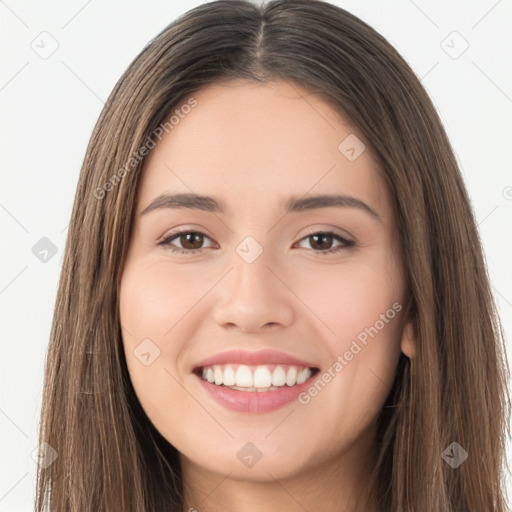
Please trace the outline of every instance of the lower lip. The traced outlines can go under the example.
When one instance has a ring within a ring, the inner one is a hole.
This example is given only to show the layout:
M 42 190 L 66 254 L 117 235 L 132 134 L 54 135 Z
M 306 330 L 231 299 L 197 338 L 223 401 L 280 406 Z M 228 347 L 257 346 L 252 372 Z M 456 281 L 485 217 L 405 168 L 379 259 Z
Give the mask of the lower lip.
M 311 385 L 311 380 L 316 376 L 314 375 L 301 384 L 293 386 L 284 386 L 277 390 L 262 392 L 256 391 L 252 392 L 235 390 L 222 386 L 218 386 L 207 381 L 196 375 L 204 389 L 208 392 L 211 397 L 229 410 L 240 412 L 260 413 L 275 410 L 297 399 L 298 395 L 305 390 Z

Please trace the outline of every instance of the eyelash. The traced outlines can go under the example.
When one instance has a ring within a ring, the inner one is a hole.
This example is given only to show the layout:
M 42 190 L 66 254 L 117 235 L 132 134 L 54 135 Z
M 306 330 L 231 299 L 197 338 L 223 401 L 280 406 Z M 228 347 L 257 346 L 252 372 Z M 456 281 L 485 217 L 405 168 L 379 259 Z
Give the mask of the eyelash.
M 173 253 L 178 252 L 182 254 L 195 254 L 202 251 L 207 248 L 195 249 L 185 249 L 173 247 L 171 241 L 185 234 L 191 234 L 202 235 L 207 238 L 211 238 L 203 232 L 194 230 L 182 230 L 182 231 L 171 233 L 161 240 L 158 244 L 160 246 L 164 246 Z M 315 252 L 324 255 L 335 253 L 348 248 L 355 246 L 355 242 L 347 239 L 332 231 L 312 231 L 302 238 L 299 242 L 300 242 L 315 235 L 327 235 L 343 243 L 343 245 L 333 248 L 325 250 L 319 250 L 311 249 Z

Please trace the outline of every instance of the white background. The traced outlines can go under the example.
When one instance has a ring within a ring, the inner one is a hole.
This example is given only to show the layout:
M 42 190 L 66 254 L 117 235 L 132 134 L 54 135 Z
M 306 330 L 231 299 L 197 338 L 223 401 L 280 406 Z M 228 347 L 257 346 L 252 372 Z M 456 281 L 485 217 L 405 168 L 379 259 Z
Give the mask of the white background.
M 44 366 L 65 240 L 77 181 L 86 145 L 103 104 L 122 73 L 147 42 L 184 11 L 203 3 L 199 1 L 155 2 L 87 1 L 31 2 L 0 0 L 2 64 L 0 70 L 1 150 L 0 224 L 2 231 L 0 283 L 1 338 L 0 379 L 0 512 L 32 510 L 35 468 L 31 453 L 36 449 Z M 512 248 L 512 38 L 511 33 L 512 1 L 341 1 L 333 2 L 363 19 L 388 39 L 411 65 L 434 101 L 451 140 L 467 184 L 485 248 L 490 276 L 511 352 L 512 314 L 512 274 L 510 267 Z M 58 249 L 56 255 L 43 264 L 31 250 L 42 237 L 48 237 Z M 41 58 L 30 45 L 51 48 L 51 41 L 45 31 L 57 41 L 58 49 L 46 59 Z M 463 48 L 463 37 L 470 47 L 457 58 L 451 58 Z M 480 454 L 470 454 L 467 463 Z

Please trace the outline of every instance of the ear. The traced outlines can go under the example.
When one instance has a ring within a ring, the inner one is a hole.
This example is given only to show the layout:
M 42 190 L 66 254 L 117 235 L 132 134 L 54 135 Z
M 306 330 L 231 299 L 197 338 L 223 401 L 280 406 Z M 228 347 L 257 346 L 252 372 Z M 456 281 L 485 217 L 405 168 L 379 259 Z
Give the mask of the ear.
M 403 329 L 401 340 L 401 350 L 409 359 L 413 359 L 415 356 L 415 348 L 416 340 L 414 330 L 414 326 L 412 320 L 408 320 L 405 325 Z

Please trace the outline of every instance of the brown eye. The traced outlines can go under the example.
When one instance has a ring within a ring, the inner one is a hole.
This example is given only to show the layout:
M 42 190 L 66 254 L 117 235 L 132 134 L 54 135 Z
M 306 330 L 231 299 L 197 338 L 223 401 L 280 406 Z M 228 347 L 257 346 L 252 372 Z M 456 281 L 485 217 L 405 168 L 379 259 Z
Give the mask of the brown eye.
M 191 232 L 179 235 L 179 240 L 181 244 L 184 249 L 200 249 L 203 243 L 203 234 L 195 232 Z
M 300 243 L 302 243 L 304 240 L 308 240 L 312 249 L 316 252 L 323 253 L 332 253 L 337 252 L 355 245 L 355 242 L 347 239 L 333 232 L 315 232 L 317 233 L 312 233 L 303 238 Z M 333 242 L 336 240 L 342 243 L 334 247 L 333 246 Z
M 182 253 L 188 253 L 186 252 L 194 253 L 203 250 L 203 246 L 205 239 L 210 240 L 208 236 L 201 232 L 195 231 L 183 231 L 171 234 L 164 238 L 158 245 L 168 246 L 172 252 L 178 251 Z M 173 241 L 177 241 L 179 244 L 177 247 Z
M 323 233 L 317 233 L 319 234 L 310 235 L 309 238 L 315 241 L 311 245 L 313 249 L 323 250 L 327 250 L 331 248 L 333 241 L 333 236 Z
M 211 240 L 208 236 L 201 232 L 197 231 L 182 231 L 177 233 L 173 233 L 164 238 L 158 245 L 166 246 L 173 252 L 177 251 L 183 254 L 193 254 L 204 249 L 203 245 L 206 240 Z M 316 232 L 308 235 L 302 239 L 299 243 L 308 240 L 313 251 L 322 254 L 334 253 L 353 246 L 356 243 L 333 232 Z M 333 247 L 333 242 L 336 240 L 341 243 Z

